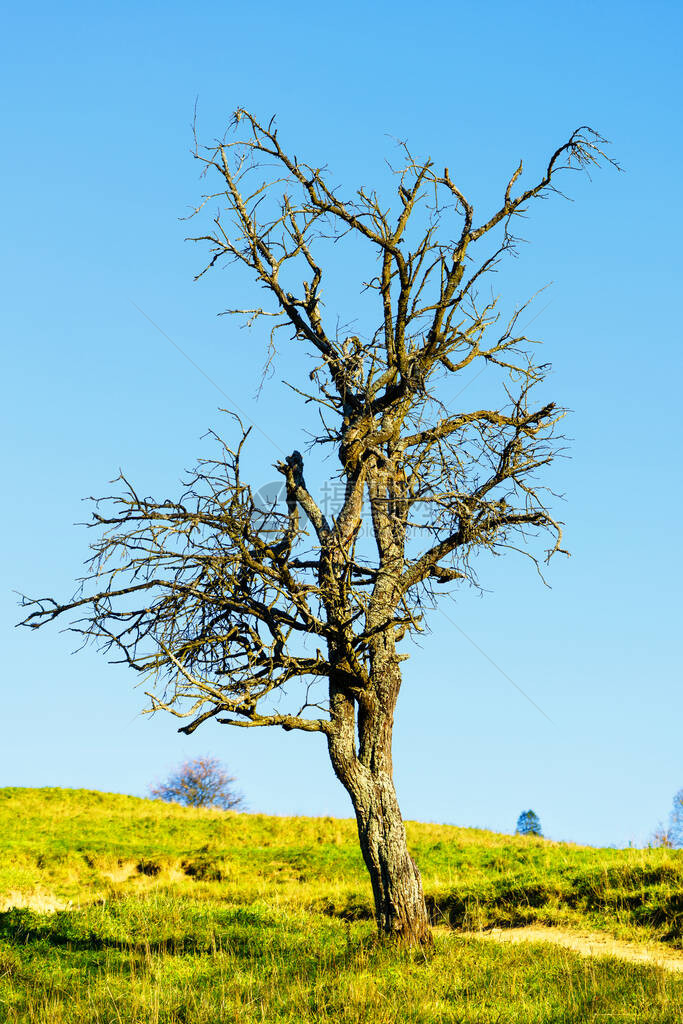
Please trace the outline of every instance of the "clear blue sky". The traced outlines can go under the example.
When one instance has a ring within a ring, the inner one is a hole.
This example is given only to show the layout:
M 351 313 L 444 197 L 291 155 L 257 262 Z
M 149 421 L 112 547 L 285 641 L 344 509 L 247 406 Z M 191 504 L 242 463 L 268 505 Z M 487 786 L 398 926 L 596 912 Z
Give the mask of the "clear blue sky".
M 683 785 L 680 615 L 680 380 L 681 96 L 680 47 L 683 10 L 672 3 L 435 3 L 223 4 L 42 4 L 6 11 L 2 46 L 3 168 L 2 324 L 5 390 L 2 403 L 4 620 L 0 785 L 62 785 L 144 794 L 148 784 L 185 755 L 211 752 L 231 765 L 254 811 L 348 815 L 351 806 L 332 774 L 321 737 L 206 726 L 190 738 L 178 736 L 173 718 L 140 718 L 144 698 L 128 672 L 90 651 L 72 657 L 73 638 L 54 627 L 34 633 L 12 629 L 19 615 L 13 590 L 70 597 L 87 545 L 83 496 L 104 493 L 121 466 L 145 493 L 172 494 L 182 471 L 208 450 L 200 434 L 223 425 L 226 400 L 130 303 L 136 303 L 287 452 L 306 444 L 297 407 L 278 382 L 287 370 L 287 348 L 258 401 L 254 394 L 265 350 L 263 334 L 248 335 L 217 312 L 240 301 L 241 282 L 225 271 L 192 283 L 203 254 L 183 239 L 189 227 L 179 220 L 203 191 L 189 148 L 196 95 L 203 137 L 220 135 L 238 104 L 279 120 L 281 135 L 301 158 L 328 166 L 344 186 L 390 186 L 384 162 L 398 136 L 448 168 L 483 210 L 492 207 L 521 156 L 534 172 L 578 124 L 591 124 L 608 137 L 626 174 L 606 170 L 566 182 L 572 203 L 556 198 L 537 205 L 523 228 L 529 243 L 496 282 L 509 301 L 522 300 L 552 280 L 533 327 L 554 367 L 553 392 L 571 410 L 572 460 L 560 464 L 553 481 L 567 496 L 561 509 L 573 558 L 552 567 L 548 591 L 523 559 L 499 560 L 481 569 L 488 593 L 465 592 L 433 617 L 433 631 L 407 664 L 395 738 L 396 777 L 405 817 L 512 830 L 519 811 L 532 806 L 551 837 L 600 844 L 642 843 L 668 811 L 673 793 Z M 269 481 L 278 451 L 257 437 L 250 458 L 255 485 Z M 553 719 L 549 723 L 465 636 L 468 636 Z M 354 287 L 350 269 L 338 266 L 339 288 Z

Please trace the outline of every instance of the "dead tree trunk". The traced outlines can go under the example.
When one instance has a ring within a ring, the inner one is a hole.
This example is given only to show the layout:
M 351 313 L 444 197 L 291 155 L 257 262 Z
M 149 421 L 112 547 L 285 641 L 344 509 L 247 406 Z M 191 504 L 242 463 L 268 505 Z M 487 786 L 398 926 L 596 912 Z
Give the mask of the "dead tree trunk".
M 417 944 L 431 945 L 432 940 L 420 873 L 408 850 L 406 832 L 400 811 L 393 781 L 390 776 L 381 772 L 363 778 L 352 795 L 357 822 L 361 849 L 371 880 L 374 898 L 377 927 L 381 936 L 409 945 Z
M 354 697 L 349 693 L 348 684 L 332 679 L 330 691 L 333 726 L 328 735 L 329 750 L 335 773 L 349 794 L 355 811 L 362 854 L 371 879 L 379 937 L 403 944 L 429 946 L 433 943 L 420 872 L 408 849 L 406 832 L 393 780 L 392 753 L 393 716 L 400 685 L 400 666 L 395 656 L 377 658 L 370 686 Z

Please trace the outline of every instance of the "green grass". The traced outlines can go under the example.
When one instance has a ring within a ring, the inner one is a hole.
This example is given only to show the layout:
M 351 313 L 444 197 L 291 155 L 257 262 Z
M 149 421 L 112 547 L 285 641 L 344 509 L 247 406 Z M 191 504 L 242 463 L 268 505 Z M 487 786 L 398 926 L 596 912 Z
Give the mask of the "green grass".
M 683 854 L 665 850 L 601 850 L 445 826 L 408 823 L 411 850 L 420 865 L 434 921 L 450 923 L 451 930 L 439 929 L 434 954 L 408 953 L 376 946 L 369 884 L 359 852 L 353 820 L 281 818 L 195 810 L 117 795 L 83 791 L 0 789 L 0 906 L 16 905 L 0 914 L 0 1022 L 181 1022 L 324 1021 L 601 1022 L 616 1021 L 679 1022 L 683 1017 L 683 976 L 614 959 L 585 959 L 570 951 L 542 944 L 500 944 L 462 934 L 464 930 L 535 922 L 611 932 L 615 936 L 683 946 Z

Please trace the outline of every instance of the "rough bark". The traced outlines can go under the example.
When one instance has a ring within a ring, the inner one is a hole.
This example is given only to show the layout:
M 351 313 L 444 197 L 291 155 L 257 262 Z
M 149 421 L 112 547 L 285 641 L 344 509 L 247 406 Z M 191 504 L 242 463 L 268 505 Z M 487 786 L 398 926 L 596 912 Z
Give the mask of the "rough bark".
M 373 673 L 369 685 L 360 693 L 357 704 L 349 693 L 347 683 L 333 683 L 330 690 L 333 726 L 328 735 L 331 760 L 336 774 L 350 795 L 356 816 L 360 845 L 372 886 L 379 937 L 407 945 L 432 945 L 432 939 L 420 872 L 409 852 L 406 833 L 393 780 L 392 755 L 393 716 L 401 681 L 400 666 L 391 641 L 388 650 L 385 636 L 377 642 Z M 356 706 L 358 746 L 356 750 Z
M 377 925 L 380 936 L 409 945 L 417 944 L 432 945 L 432 939 L 420 873 L 408 850 L 406 833 L 392 778 L 381 772 L 362 779 L 353 796 L 361 849 L 372 883 Z

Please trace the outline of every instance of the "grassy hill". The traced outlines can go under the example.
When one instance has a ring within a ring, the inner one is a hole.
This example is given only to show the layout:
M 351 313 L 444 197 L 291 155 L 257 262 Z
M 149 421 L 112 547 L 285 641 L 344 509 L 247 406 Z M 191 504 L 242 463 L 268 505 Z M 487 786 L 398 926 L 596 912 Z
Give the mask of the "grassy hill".
M 471 930 L 536 923 L 611 932 L 614 936 L 683 947 L 683 853 L 664 850 L 602 850 L 447 826 L 408 823 L 410 847 L 422 870 L 431 912 L 438 927 L 435 954 L 428 956 L 375 947 L 370 892 L 352 820 L 273 817 L 195 810 L 115 794 L 55 789 L 0 789 L 0 1021 L 87 1022 L 92 1021 L 212 1024 L 219 1021 L 444 1021 L 491 1022 L 680 1021 L 683 1017 L 683 976 L 611 959 L 590 960 L 548 945 L 504 945 L 468 935 Z

